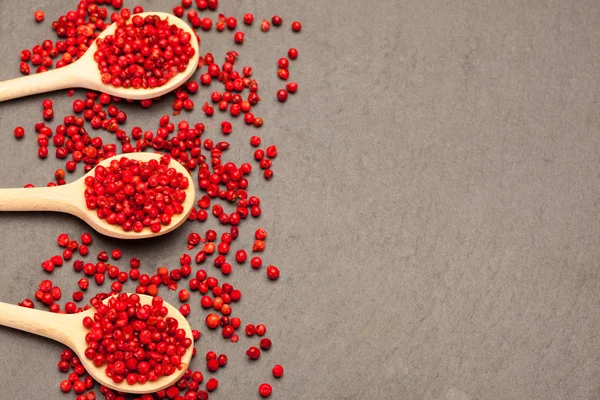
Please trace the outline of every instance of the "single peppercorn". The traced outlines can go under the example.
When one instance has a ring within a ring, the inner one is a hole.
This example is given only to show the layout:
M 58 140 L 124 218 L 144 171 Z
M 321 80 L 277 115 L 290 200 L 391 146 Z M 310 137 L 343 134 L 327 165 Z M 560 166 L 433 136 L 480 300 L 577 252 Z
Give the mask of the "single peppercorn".
M 45 15 L 44 11 L 38 10 L 37 9 L 34 13 L 34 17 L 35 21 L 39 23 L 43 21 L 45 17 Z
M 273 16 L 271 20 L 274 26 L 279 26 L 283 23 L 283 19 L 280 16 L 276 15 L 274 16 Z
M 277 364 L 273 367 L 272 372 L 272 373 L 275 378 L 279 378 L 283 376 L 284 370 L 282 366 L 278 364 Z
M 286 85 L 286 90 L 290 93 L 296 93 L 296 92 L 298 89 L 298 84 L 295 82 L 291 82 Z
M 23 138 L 25 133 L 24 128 L 19 126 L 20 127 L 16 127 L 13 132 L 15 137 L 15 138 L 19 139 Z
M 267 267 L 266 272 L 269 279 L 274 280 L 278 279 L 280 274 L 278 268 L 272 265 Z
M 288 96 L 288 94 L 286 90 L 285 90 L 282 89 L 277 92 L 277 98 L 280 102 L 284 102 L 287 100 Z
M 260 356 L 261 352 L 257 347 L 252 346 L 246 351 L 246 355 L 251 359 L 253 360 L 257 360 Z
M 234 36 L 234 41 L 239 44 L 241 44 L 243 43 L 245 34 L 242 32 L 236 32 Z
M 278 71 L 278 77 L 283 80 L 287 80 L 289 77 L 289 70 L 284 68 L 280 68 Z
M 272 386 L 266 383 L 262 383 L 259 387 L 258 391 L 259 391 L 260 396 L 265 397 L 269 397 L 272 393 Z

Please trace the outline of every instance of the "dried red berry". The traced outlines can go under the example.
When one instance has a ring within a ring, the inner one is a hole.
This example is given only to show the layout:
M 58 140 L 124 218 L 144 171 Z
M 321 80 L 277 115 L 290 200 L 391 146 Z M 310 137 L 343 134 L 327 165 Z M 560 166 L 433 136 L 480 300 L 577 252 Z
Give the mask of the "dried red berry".
M 39 23 L 43 21 L 45 17 L 45 15 L 44 11 L 38 10 L 37 9 L 34 13 L 34 17 L 35 21 Z
M 271 19 L 274 26 L 279 26 L 283 23 L 283 19 L 280 16 L 276 15 L 271 18 L 273 19 Z
M 272 393 L 272 386 L 266 383 L 262 383 L 259 387 L 258 392 L 259 390 L 259 394 L 263 397 L 269 397 Z
M 18 139 L 24 137 L 25 132 L 23 127 L 16 127 L 14 130 L 14 136 Z
M 206 384 L 206 390 L 210 392 L 211 392 L 217 389 L 219 383 L 217 379 L 213 378 L 212 378 L 208 380 Z
M 242 32 L 236 32 L 234 35 L 234 41 L 239 44 L 241 44 L 243 43 L 245 34 Z
M 273 367 L 272 371 L 273 375 L 275 378 L 280 378 L 282 375 L 283 377 L 284 370 L 282 366 L 278 364 L 277 364 Z
M 286 85 L 286 90 L 290 93 L 294 93 L 296 92 L 298 88 L 298 84 L 295 82 L 291 82 Z
M 264 32 L 266 32 L 270 30 L 270 22 L 266 20 L 263 20 L 261 24 L 261 30 Z
M 261 352 L 257 347 L 252 346 L 246 351 L 246 355 L 251 359 L 253 360 L 257 360 L 260 356 Z
M 287 100 L 288 96 L 288 95 L 287 91 L 282 89 L 277 92 L 277 97 L 280 102 L 284 102 Z

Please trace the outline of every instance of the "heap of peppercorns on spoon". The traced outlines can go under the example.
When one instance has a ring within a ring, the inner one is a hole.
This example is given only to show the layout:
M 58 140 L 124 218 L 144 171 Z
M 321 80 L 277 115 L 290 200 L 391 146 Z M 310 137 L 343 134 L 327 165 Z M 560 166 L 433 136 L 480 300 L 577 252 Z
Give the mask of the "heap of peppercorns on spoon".
M 84 88 L 101 91 L 110 95 L 133 100 L 140 100 L 157 98 L 178 88 L 190 78 L 197 68 L 199 56 L 199 38 L 193 29 L 182 20 L 168 13 L 155 12 L 135 14 L 128 20 L 121 19 L 107 27 L 96 39 L 80 58 L 59 68 L 39 74 L 17 78 L 0 83 L 0 101 L 8 100 L 68 88 Z M 123 40 L 132 37 L 139 37 L 135 40 Z

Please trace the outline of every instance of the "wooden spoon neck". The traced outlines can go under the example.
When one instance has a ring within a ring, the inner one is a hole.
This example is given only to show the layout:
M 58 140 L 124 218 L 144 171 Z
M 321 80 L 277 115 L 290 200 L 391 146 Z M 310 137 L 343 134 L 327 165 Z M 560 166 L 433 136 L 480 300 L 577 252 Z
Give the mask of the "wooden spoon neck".
M 70 347 L 73 343 L 74 328 L 76 327 L 77 319 L 74 315 L 57 314 L 39 310 L 31 309 L 15 305 L 0 302 L 0 325 L 1 325 L 31 333 L 36 335 L 43 336 L 62 343 Z
M 0 189 L 0 211 L 54 211 L 74 214 L 80 205 L 76 202 L 78 185 L 69 184 L 69 185 L 50 187 L 20 188 Z M 83 198 L 83 193 L 80 197 Z
M 80 87 L 81 77 L 82 72 L 75 63 L 63 67 L 51 70 L 38 74 L 24 76 L 1 82 L 0 83 L 0 102 L 16 98 L 48 92 L 73 87 Z

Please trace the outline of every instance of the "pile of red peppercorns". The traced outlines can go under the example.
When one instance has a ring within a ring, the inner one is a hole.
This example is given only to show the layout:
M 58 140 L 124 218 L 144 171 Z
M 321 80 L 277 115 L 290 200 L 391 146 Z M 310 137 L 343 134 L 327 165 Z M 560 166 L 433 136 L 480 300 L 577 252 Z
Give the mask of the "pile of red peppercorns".
M 122 293 L 109 299 L 107 304 L 96 304 L 94 317 L 85 317 L 82 322 L 89 331 L 86 335 L 87 348 L 84 356 L 91 360 L 97 368 L 107 364 L 105 372 L 115 383 L 126 382 L 131 385 L 157 381 L 161 376 L 170 376 L 181 367 L 183 357 L 193 342 L 191 338 L 186 337 L 186 331 L 179 327 L 176 319 L 168 316 L 168 309 L 163 304 L 163 299 L 157 296 L 153 298 L 151 305 L 141 305 L 139 295 Z
M 188 178 L 169 165 L 171 161 L 169 156 L 165 155 L 158 161 L 141 162 L 124 157 L 117 160 L 112 160 L 107 169 L 101 165 L 95 168 L 93 177 L 89 176 L 85 178 L 85 196 L 87 208 L 96 211 L 98 217 L 105 220 L 112 225 L 120 225 L 124 231 L 141 232 L 145 227 L 149 227 L 153 233 L 160 232 L 162 225 L 170 225 L 172 216 L 183 212 L 183 203 L 186 197 L 185 189 L 190 185 Z
M 131 19 L 131 23 L 127 23 L 122 19 L 117 20 L 117 28 L 114 34 L 97 39 L 97 49 L 94 55 L 94 59 L 98 64 L 101 75 L 102 82 L 117 87 L 140 89 L 152 88 L 164 85 L 173 77 L 187 68 L 190 60 L 195 55 L 195 50 L 191 43 L 192 38 L 191 34 L 161 18 L 155 15 L 148 15 L 144 17 L 135 14 Z
M 63 185 L 80 164 L 86 173 L 103 160 L 114 155 L 151 150 L 165 154 L 164 162 L 152 166 L 152 176 L 127 161 L 98 169 L 86 192 L 90 206 L 111 223 L 119 224 L 123 229 L 136 231 L 147 226 L 154 230 L 166 223 L 183 198 L 179 192 L 189 184 L 197 184 L 202 193 L 189 217 L 190 224 L 198 224 L 215 217 L 223 230 L 220 234 L 214 229 L 190 233 L 186 238 L 185 248 L 195 254 L 182 254 L 176 267 L 159 266 L 152 273 L 135 257 L 123 262 L 121 250 L 100 251 L 91 256 L 92 236 L 84 232 L 79 239 L 64 233 L 56 238 L 62 253 L 50 256 L 41 264 L 44 275 L 65 271 L 62 266 L 69 262 L 77 276 L 77 288 L 65 303 L 61 288 L 45 277 L 36 289 L 31 299 L 25 299 L 18 304 L 32 309 L 37 303 L 52 312 L 78 313 L 96 306 L 98 321 L 88 321 L 90 350 L 85 356 L 102 366 L 113 379 L 136 383 L 153 380 L 156 375 L 165 373 L 148 359 L 116 355 L 119 341 L 98 332 L 99 324 L 112 321 L 111 303 L 105 308 L 100 303 L 110 296 L 117 296 L 112 305 L 124 304 L 137 310 L 145 308 L 138 306 L 135 295 L 123 295 L 124 286 L 133 283 L 137 294 L 158 296 L 160 289 L 177 291 L 181 312 L 186 318 L 203 311 L 206 328 L 219 332 L 224 339 L 235 344 L 244 338 L 253 342 L 242 350 L 254 361 L 273 346 L 264 324 L 243 323 L 235 313 L 235 304 L 243 299 L 241 289 L 217 278 L 218 271 L 226 277 L 250 261 L 250 270 L 265 270 L 266 281 L 279 279 L 280 269 L 263 261 L 267 240 L 267 230 L 260 228 L 255 231 L 252 249 L 236 248 L 235 243 L 248 217 L 259 218 L 262 212 L 260 197 L 251 195 L 248 178 L 253 169 L 251 159 L 257 160 L 265 179 L 273 178 L 273 162 L 278 153 L 277 145 L 270 143 L 261 148 L 261 136 L 251 135 L 250 145 L 257 148 L 248 154 L 248 159 L 237 163 L 223 160 L 230 146 L 229 142 L 205 137 L 213 124 L 186 121 L 172 122 L 169 114 L 159 117 L 154 130 L 145 130 L 138 126 L 125 130 L 128 120 L 125 108 L 131 101 L 92 91 L 81 96 L 69 89 L 74 115 L 64 115 L 55 129 L 45 124 L 57 118 L 51 99 L 43 100 L 41 121 L 31 129 L 36 134 L 39 158 L 47 158 L 53 145 L 56 158 L 65 160 L 65 168 L 54 171 L 54 181 L 47 186 Z M 76 9 L 69 11 L 51 24 L 59 40 L 47 40 L 20 54 L 22 74 L 30 74 L 30 64 L 40 73 L 67 65 L 81 57 L 101 32 L 111 23 L 119 25 L 115 35 L 100 42 L 96 56 L 106 84 L 127 87 L 158 87 L 187 66 L 189 36 L 159 18 L 134 16 L 144 10 L 140 6 L 125 8 L 122 0 L 79 0 Z M 253 13 L 244 13 L 241 20 L 220 14 L 214 20 L 202 11 L 218 9 L 218 0 L 182 0 L 172 11 L 179 17 L 186 15 L 191 26 L 206 31 L 230 32 L 236 50 L 227 51 L 220 62 L 208 51 L 199 60 L 200 78 L 189 81 L 173 93 L 173 115 L 193 111 L 198 96 L 211 97 L 201 100 L 203 117 L 211 118 L 216 111 L 227 112 L 231 118 L 241 117 L 248 126 L 261 129 L 265 121 L 254 114 L 260 101 L 259 84 L 253 77 L 253 67 L 239 64 L 240 54 L 255 19 Z M 127 396 L 102 386 L 94 391 L 95 383 L 72 352 L 64 350 L 57 368 L 69 376 L 59 386 L 63 392 L 75 392 L 78 400 L 92 400 L 100 396 L 112 400 L 125 400 Z M 215 377 L 205 380 L 202 371 L 188 369 L 182 379 L 172 386 L 156 393 L 135 397 L 140 400 L 166 399 L 187 400 L 208 398 L 220 385 Z M 191 171 L 197 171 L 197 182 L 171 184 L 168 162 L 178 162 Z M 277 63 L 277 76 L 284 81 L 290 80 L 290 63 L 298 58 L 299 51 L 293 46 Z M 167 331 L 150 333 L 151 345 L 177 340 L 177 328 L 169 325 L 168 316 L 162 315 Z M 214 373 L 228 364 L 228 355 L 207 351 L 206 356 L 207 373 Z M 274 103 L 288 100 L 288 95 L 299 91 L 297 82 L 290 82 L 273 97 Z M 283 25 L 283 19 L 276 15 L 262 21 L 257 29 L 267 32 Z M 155 179 L 160 187 L 168 187 L 169 204 L 153 194 Z M 223 120 L 213 134 L 232 135 L 233 123 Z M 269 398 L 274 390 L 269 383 L 258 384 L 258 395 Z M 113 136 L 115 143 L 92 134 L 90 130 L 101 130 Z M 26 140 L 29 130 L 17 126 L 13 136 Z M 283 366 L 276 364 L 270 372 L 276 379 L 283 376 Z M 165 100 L 153 99 L 138 102 L 142 107 L 148 108 Z M 199 88 L 219 83 L 223 87 L 208 94 Z M 138 318 L 137 312 L 127 323 L 140 325 L 146 317 Z M 141 332 L 131 343 L 147 342 L 147 334 Z M 297 33 L 303 29 L 299 21 L 293 21 L 290 30 Z M 93 285 L 101 287 L 109 282 L 110 288 L 94 294 Z M 38 23 L 45 19 L 41 10 L 33 15 Z M 200 330 L 191 330 L 195 341 L 201 338 Z M 147 183 L 141 199 L 137 185 Z M 148 313 L 160 313 L 161 307 L 151 306 Z M 170 356 L 167 364 L 175 366 L 178 360 Z M 209 262 L 216 273 L 207 271 Z M 179 335 L 182 349 L 186 340 Z

